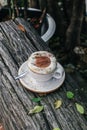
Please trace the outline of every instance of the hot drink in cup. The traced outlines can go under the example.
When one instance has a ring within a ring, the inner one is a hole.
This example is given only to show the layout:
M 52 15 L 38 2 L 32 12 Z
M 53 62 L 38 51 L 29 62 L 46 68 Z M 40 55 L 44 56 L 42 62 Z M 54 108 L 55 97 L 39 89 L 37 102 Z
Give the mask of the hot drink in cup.
M 32 78 L 38 81 L 47 81 L 51 79 L 53 77 L 57 78 L 57 79 L 61 78 L 61 76 L 62 70 L 58 69 L 57 66 L 57 61 L 55 57 L 52 53 L 45 51 L 39 51 L 32 53 L 29 58 L 28 61 L 28 63 L 29 73 Z

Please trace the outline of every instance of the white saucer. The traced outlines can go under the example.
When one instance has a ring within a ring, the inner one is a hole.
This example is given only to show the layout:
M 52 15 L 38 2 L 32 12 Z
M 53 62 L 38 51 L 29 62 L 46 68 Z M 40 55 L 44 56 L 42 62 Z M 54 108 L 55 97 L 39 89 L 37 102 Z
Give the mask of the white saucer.
M 40 81 L 38 82 L 34 79 L 31 77 L 30 77 L 27 64 L 27 61 L 23 63 L 19 69 L 18 74 L 19 75 L 22 73 L 27 71 L 26 75 L 19 79 L 22 85 L 29 90 L 33 92 L 40 93 L 46 93 L 44 94 L 52 92 L 60 87 L 63 83 L 65 79 L 65 72 L 62 66 L 58 63 L 57 62 L 57 67 L 62 69 L 64 72 L 61 78 L 59 79 L 54 78 L 54 77 L 51 79 L 47 81 L 43 82 Z

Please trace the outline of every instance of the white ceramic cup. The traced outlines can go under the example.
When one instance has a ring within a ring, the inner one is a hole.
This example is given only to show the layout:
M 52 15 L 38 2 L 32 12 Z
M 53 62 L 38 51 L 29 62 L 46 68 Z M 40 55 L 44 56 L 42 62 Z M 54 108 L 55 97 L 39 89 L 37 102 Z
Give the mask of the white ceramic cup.
M 39 51 L 32 53 L 28 60 L 28 64 L 29 72 L 30 76 L 37 81 L 42 81 L 44 82 L 49 80 L 54 77 L 54 78 L 59 79 L 62 77 L 63 70 L 58 67 L 57 61 L 54 55 L 53 54 L 46 51 Z

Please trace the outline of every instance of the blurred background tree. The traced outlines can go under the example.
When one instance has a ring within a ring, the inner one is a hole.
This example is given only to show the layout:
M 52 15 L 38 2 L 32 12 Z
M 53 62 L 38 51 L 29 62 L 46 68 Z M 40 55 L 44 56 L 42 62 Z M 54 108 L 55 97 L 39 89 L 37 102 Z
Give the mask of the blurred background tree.
M 86 13 L 85 10 L 85 0 L 80 0 L 82 1 L 78 0 L 29 0 L 30 6 L 31 7 L 36 8 L 40 8 L 42 11 L 46 6 L 47 11 L 54 19 L 56 23 L 56 35 L 58 35 L 61 39 L 62 37 L 64 44 L 65 42 L 64 47 L 65 51 L 70 52 L 72 52 L 75 47 L 76 46 L 80 44 L 80 35 L 82 30 L 83 32 L 83 26 L 84 22 L 86 25 L 85 20 Z M 87 28 L 87 25 L 84 27 Z

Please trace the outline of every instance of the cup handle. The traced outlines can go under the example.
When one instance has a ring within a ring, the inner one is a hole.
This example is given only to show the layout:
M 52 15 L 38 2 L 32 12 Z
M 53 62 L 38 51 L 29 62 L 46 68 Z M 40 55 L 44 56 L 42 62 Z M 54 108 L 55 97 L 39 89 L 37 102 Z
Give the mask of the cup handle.
M 54 72 L 53 76 L 54 78 L 59 79 L 61 78 L 63 74 L 63 70 L 59 68 Z

